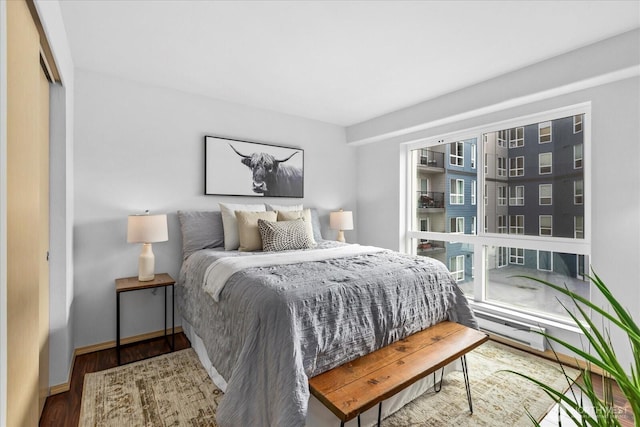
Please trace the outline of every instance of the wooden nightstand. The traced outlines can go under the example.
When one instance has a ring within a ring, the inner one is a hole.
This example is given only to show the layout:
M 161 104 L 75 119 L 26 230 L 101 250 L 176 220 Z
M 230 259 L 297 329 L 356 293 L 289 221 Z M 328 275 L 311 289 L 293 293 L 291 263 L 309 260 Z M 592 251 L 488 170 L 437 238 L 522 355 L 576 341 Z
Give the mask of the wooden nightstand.
M 160 287 L 164 288 L 164 336 L 167 342 L 170 347 L 171 351 L 175 351 L 175 323 L 174 319 L 175 305 L 174 301 L 175 295 L 175 280 L 167 273 L 156 274 L 153 280 L 142 282 L 138 281 L 138 277 L 132 277 L 116 279 L 115 283 L 117 300 L 117 333 L 116 346 L 118 366 L 121 362 L 120 357 L 120 295 L 124 292 L 134 291 L 144 289 L 158 288 Z M 172 294 L 172 341 L 170 344 L 167 334 L 167 287 L 171 286 Z

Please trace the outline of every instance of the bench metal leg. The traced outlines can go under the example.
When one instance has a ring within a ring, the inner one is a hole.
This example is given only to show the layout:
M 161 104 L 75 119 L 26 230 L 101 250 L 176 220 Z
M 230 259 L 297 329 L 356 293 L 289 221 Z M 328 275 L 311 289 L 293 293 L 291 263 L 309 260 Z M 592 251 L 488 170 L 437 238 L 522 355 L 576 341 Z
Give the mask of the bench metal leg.
M 380 402 L 379 405 L 378 415 L 378 419 L 377 426 L 380 427 L 381 425 L 381 418 L 382 406 L 382 402 Z
M 464 378 L 467 397 L 469 405 L 470 413 L 473 414 L 472 400 L 468 373 L 468 369 L 466 361 L 466 355 L 463 355 L 461 358 L 462 365 Z
M 357 418 L 358 422 L 358 427 L 361 427 L 361 420 L 360 415 L 359 413 Z
M 440 392 L 442 388 L 443 376 L 444 372 L 444 368 L 442 368 L 441 371 L 441 377 L 439 382 L 436 381 L 436 372 L 433 373 L 433 385 L 435 393 L 436 393 Z

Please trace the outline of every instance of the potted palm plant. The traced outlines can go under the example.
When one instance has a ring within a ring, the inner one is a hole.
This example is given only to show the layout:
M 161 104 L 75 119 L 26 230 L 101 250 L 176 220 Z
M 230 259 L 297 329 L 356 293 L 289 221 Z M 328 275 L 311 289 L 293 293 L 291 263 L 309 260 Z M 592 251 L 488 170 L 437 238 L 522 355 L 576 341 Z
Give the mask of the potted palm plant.
M 598 394 L 591 379 L 592 366 L 599 368 L 603 375 L 603 385 L 610 381 L 615 381 L 631 406 L 636 426 L 640 426 L 640 329 L 631 315 L 612 294 L 602 280 L 592 271 L 593 276 L 587 276 L 591 282 L 602 294 L 611 307 L 613 314 L 599 307 L 590 301 L 572 292 L 567 287 L 561 287 L 534 277 L 522 276 L 550 287 L 571 298 L 576 307 L 575 313 L 563 304 L 563 307 L 578 326 L 588 341 L 592 351 L 587 351 L 548 334 L 543 334 L 549 342 L 557 344 L 573 352 L 587 362 L 587 366 L 582 373 L 582 381 L 575 382 L 575 386 L 582 393 L 580 398 L 566 396 L 564 392 L 553 388 L 531 377 L 513 371 L 509 371 L 537 384 L 553 399 L 559 403 L 560 407 L 577 426 L 621 426 L 620 420 L 612 404 L 611 393 L 605 389 L 602 399 Z M 611 342 L 609 327 L 598 327 L 589 316 L 589 309 L 599 314 L 614 327 L 619 328 L 627 335 L 632 349 L 633 359 L 629 372 L 619 363 L 615 349 Z M 534 425 L 541 425 L 529 414 Z M 585 411 L 588 404 L 594 411 Z M 572 380 L 565 374 L 570 385 Z

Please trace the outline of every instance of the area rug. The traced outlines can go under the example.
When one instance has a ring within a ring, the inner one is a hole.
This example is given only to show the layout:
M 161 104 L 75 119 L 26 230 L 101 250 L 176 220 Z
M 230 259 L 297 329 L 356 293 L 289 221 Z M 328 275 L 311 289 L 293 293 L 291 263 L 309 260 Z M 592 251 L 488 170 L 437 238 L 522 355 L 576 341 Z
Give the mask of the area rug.
M 553 405 L 552 400 L 535 385 L 515 375 L 502 371 L 508 369 L 530 375 L 559 389 L 567 390 L 568 385 L 557 364 L 491 341 L 481 346 L 467 355 L 474 409 L 473 416 L 469 412 L 462 372 L 453 372 L 446 376 L 440 394 L 429 391 L 383 421 L 383 426 L 390 427 L 421 426 L 476 426 L 507 427 L 531 425 L 526 410 L 540 421 Z M 218 402 L 223 394 L 211 381 L 192 348 L 115 368 L 85 375 L 79 426 L 187 426 L 194 427 L 215 426 L 215 414 Z M 567 368 L 567 372 L 574 379 L 578 377 L 579 371 Z

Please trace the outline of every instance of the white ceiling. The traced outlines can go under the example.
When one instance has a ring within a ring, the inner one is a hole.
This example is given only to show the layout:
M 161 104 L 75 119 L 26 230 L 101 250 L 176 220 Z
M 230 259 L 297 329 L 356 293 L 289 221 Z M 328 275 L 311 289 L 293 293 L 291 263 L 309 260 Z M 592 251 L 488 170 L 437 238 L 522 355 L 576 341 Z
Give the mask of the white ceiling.
M 174 0 L 82 1 L 60 0 L 74 62 L 77 67 L 204 95 L 223 100 L 347 126 L 453 91 L 640 26 L 640 1 L 247 1 L 186 1 Z

